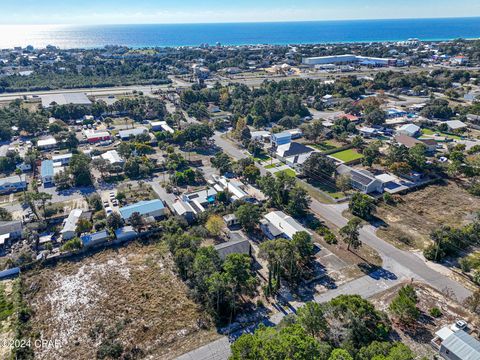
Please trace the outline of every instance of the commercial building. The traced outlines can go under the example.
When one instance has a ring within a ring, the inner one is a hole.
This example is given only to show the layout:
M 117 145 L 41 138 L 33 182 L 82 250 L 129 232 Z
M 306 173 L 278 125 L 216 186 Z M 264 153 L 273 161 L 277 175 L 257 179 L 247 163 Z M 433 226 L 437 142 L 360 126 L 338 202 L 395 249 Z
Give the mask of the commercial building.
M 60 94 L 50 94 L 41 96 L 42 106 L 44 108 L 49 108 L 56 105 L 66 105 L 70 104 L 79 105 L 90 106 L 92 103 L 88 98 L 85 93 L 64 93 Z
M 120 208 L 119 211 L 121 216 L 124 220 L 128 220 L 133 213 L 138 213 L 142 216 L 150 216 L 155 218 L 163 216 L 167 213 L 164 205 L 162 201 L 158 199 L 154 200 L 140 201 L 140 202 Z
M 303 64 L 312 66 L 316 65 L 337 64 L 348 64 L 357 63 L 362 65 L 373 66 L 397 66 L 397 59 L 391 58 L 383 58 L 373 57 L 361 56 L 350 54 L 346 54 L 344 55 L 337 55 L 327 56 L 313 57 L 303 58 L 302 61 Z
M 111 136 L 109 132 L 107 131 L 98 131 L 90 129 L 86 130 L 84 130 L 84 134 L 86 138 L 89 143 L 95 143 L 105 141 L 109 141 L 111 140 Z
M 54 148 L 57 146 L 57 142 L 55 138 L 53 137 L 49 137 L 47 138 L 38 140 L 37 143 L 37 147 L 41 150 L 45 150 Z
M 144 127 L 139 127 L 137 128 L 130 129 L 126 130 L 123 130 L 119 131 L 119 137 L 123 140 L 128 140 L 132 137 L 134 137 L 140 135 L 144 133 L 148 133 L 148 129 Z
M 26 177 L 24 174 L 19 175 L 21 176 L 16 175 L 0 179 L 0 194 L 7 194 L 15 192 L 24 190 L 27 188 Z
M 75 237 L 77 224 L 83 212 L 81 209 L 75 209 L 70 212 L 69 216 L 65 219 L 63 223 L 63 227 L 60 233 L 61 233 L 63 241 L 64 240 L 69 240 Z

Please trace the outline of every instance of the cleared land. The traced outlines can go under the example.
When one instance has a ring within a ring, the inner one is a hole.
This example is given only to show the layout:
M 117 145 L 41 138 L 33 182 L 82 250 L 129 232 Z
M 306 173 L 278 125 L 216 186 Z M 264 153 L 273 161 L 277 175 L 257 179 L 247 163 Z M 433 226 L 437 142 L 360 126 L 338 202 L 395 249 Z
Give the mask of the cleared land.
M 471 221 L 476 212 L 480 210 L 480 199 L 470 194 L 451 181 L 442 185 L 433 185 L 417 191 L 402 196 L 400 202 L 394 206 L 390 206 L 383 204 L 377 208 L 377 216 L 386 223 L 386 227 L 377 231 L 378 235 L 400 247 L 422 249 L 430 243 L 429 235 L 431 231 L 442 225 L 448 225 L 456 227 L 463 225 Z
M 352 149 L 348 149 L 346 150 L 331 154 L 330 156 L 334 158 L 347 163 L 356 160 L 363 158 L 363 155 L 357 152 L 356 150 Z
M 109 358 L 121 354 L 122 358 L 141 359 L 171 359 L 214 339 L 218 336 L 213 325 L 212 319 L 201 310 L 198 305 L 187 297 L 187 288 L 172 271 L 173 265 L 168 252 L 159 244 L 142 245 L 134 243 L 125 248 L 107 250 L 74 262 L 67 262 L 54 266 L 24 273 L 26 300 L 34 311 L 31 320 L 32 334 L 38 334 L 42 339 L 59 339 L 62 345 L 54 349 L 36 349 L 36 359 L 82 359 Z

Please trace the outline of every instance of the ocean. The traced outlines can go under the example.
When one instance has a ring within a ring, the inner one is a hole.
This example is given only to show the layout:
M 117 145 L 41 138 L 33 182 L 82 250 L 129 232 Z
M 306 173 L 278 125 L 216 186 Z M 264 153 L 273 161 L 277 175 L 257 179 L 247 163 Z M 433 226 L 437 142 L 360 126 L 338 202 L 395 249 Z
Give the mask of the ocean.
M 124 25 L 93 25 L 89 26 L 35 25 L 28 26 L 12 25 L 0 25 L 0 48 L 8 48 L 31 45 L 38 47 L 53 45 L 63 48 L 95 48 L 107 45 L 121 45 L 134 48 L 151 47 L 163 47 L 194 46 L 206 43 L 213 45 L 218 42 L 224 45 L 275 44 L 279 45 L 292 44 L 368 42 L 383 41 L 398 41 L 410 38 L 418 38 L 422 40 L 446 40 L 458 38 L 480 38 L 480 17 L 466 18 L 371 20 L 281 22 L 253 23 L 180 24 Z

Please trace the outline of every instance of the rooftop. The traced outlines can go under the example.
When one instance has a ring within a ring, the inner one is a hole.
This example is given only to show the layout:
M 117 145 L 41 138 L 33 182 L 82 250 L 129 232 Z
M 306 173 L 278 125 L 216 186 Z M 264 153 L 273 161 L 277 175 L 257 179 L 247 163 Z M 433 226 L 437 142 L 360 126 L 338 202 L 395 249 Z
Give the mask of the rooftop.
M 462 330 L 460 330 L 448 336 L 442 343 L 442 346 L 452 353 L 460 359 L 465 360 L 476 360 L 480 359 L 480 342 L 476 339 Z
M 54 175 L 54 164 L 53 160 L 43 160 L 41 164 L 41 176 L 44 177 L 53 177 Z
M 79 105 L 91 105 L 91 102 L 88 98 L 85 93 L 63 93 L 61 94 L 54 94 L 42 95 L 41 98 L 43 107 L 46 108 L 53 106 L 53 103 L 60 105 L 74 104 Z
M 141 201 L 137 203 L 120 208 L 119 211 L 123 219 L 128 219 L 133 213 L 137 212 L 141 215 L 148 214 L 159 210 L 164 209 L 164 205 L 162 201 L 158 199 L 151 200 Z

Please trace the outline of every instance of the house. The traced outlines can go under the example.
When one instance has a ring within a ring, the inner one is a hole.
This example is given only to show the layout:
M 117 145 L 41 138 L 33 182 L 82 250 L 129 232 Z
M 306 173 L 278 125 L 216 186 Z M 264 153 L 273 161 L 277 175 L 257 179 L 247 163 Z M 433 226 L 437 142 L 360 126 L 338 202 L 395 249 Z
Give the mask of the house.
M 103 244 L 109 241 L 110 238 L 109 233 L 105 230 L 98 232 L 81 236 L 81 240 L 83 244 L 83 247 L 87 247 L 86 248 Z
M 221 112 L 221 109 L 216 105 L 211 103 L 211 104 L 208 105 L 208 112 L 211 113 L 216 113 Z
M 47 138 L 38 140 L 37 143 L 37 147 L 41 150 L 45 150 L 54 148 L 57 146 L 57 142 L 55 138 L 53 137 L 49 137 Z
M 82 215 L 83 211 L 82 209 L 73 209 L 70 213 L 68 217 L 64 220 L 62 230 L 60 231 L 63 240 L 69 240 L 75 237 L 77 224 L 79 220 Z
M 178 198 L 176 198 L 173 202 L 170 207 L 172 212 L 174 212 L 176 215 L 184 217 L 189 223 L 194 221 L 195 217 L 197 213 L 195 209 L 192 207 L 191 203 L 187 201 L 183 201 L 182 199 Z
M 73 155 L 72 153 L 68 153 L 66 154 L 61 154 L 52 156 L 52 160 L 54 164 L 57 163 L 58 163 L 62 166 L 68 165 Z
M 146 133 L 148 133 L 148 129 L 144 127 L 140 127 L 136 128 L 124 130 L 119 131 L 119 132 L 118 136 L 123 140 L 128 140 L 132 137 L 133 137 Z
M 358 129 L 361 135 L 366 138 L 370 138 L 374 137 L 378 135 L 378 130 L 374 128 L 368 127 L 361 127 Z
M 268 131 L 261 130 L 259 131 L 255 131 L 251 132 L 251 140 L 255 141 L 266 142 L 270 140 L 271 138 L 271 133 Z
M 303 154 L 310 154 L 315 151 L 311 148 L 303 144 L 295 142 L 291 142 L 286 144 L 278 146 L 276 150 L 275 154 L 279 159 L 284 160 L 288 158 L 297 156 Z
M 286 132 L 282 132 L 280 133 L 272 134 L 271 137 L 272 145 L 275 147 L 279 147 L 277 146 L 288 144 L 290 143 L 292 139 L 292 135 L 290 133 Z
M 337 167 L 337 173 L 341 175 L 348 175 L 350 178 L 352 187 L 366 194 L 373 193 L 383 193 L 383 182 L 375 177 L 373 174 L 368 171 L 364 170 L 355 169 L 346 165 L 342 164 Z
M 209 206 L 210 204 L 214 203 L 217 195 L 217 191 L 211 187 L 206 188 L 206 189 L 194 192 L 188 193 L 182 195 L 182 200 L 189 203 L 192 208 L 194 209 L 197 214 L 205 211 L 205 208 Z
M 420 127 L 416 125 L 412 124 L 405 124 L 398 128 L 396 132 L 399 135 L 404 135 L 412 137 L 416 136 L 420 131 Z
M 239 233 L 233 233 L 233 231 L 230 235 L 233 239 L 227 242 L 221 244 L 215 245 L 215 249 L 216 249 L 219 255 L 220 259 L 225 260 L 226 257 L 231 254 L 245 254 L 251 256 L 251 246 L 249 240 Z
M 23 162 L 21 163 L 16 165 L 16 169 L 18 169 L 22 171 L 22 172 L 26 172 L 31 170 L 31 165 L 26 163 L 27 162 Z
M 235 214 L 231 213 L 231 214 L 224 215 L 223 218 L 224 221 L 228 228 L 229 227 L 235 226 L 239 224 L 239 222 Z
M 20 239 L 22 235 L 23 225 L 21 221 L 15 220 L 13 221 L 0 221 L 0 248 L 3 248 L 13 240 Z
M 42 182 L 44 185 L 53 184 L 54 182 L 54 164 L 53 160 L 45 160 L 41 162 L 41 169 L 40 173 Z
M 451 120 L 445 122 L 448 127 L 448 129 L 452 131 L 464 129 L 468 127 L 465 123 L 459 120 Z
M 219 192 L 227 192 L 230 196 L 231 201 L 241 200 L 249 196 L 242 188 L 244 185 L 242 182 L 234 179 L 227 179 L 226 177 L 213 175 L 213 177 L 216 183 L 214 186 L 215 190 Z
M 58 94 L 50 94 L 41 96 L 42 106 L 44 108 L 49 108 L 55 105 L 66 105 L 71 104 L 89 106 L 93 103 L 88 99 L 85 93 L 60 93 Z
M 174 133 L 174 130 L 168 125 L 166 121 L 152 121 L 154 122 L 150 122 L 151 128 L 151 130 L 155 132 L 160 131 L 165 131 L 172 134 Z
M 260 221 L 260 226 L 262 231 L 268 239 L 274 239 L 278 237 L 284 237 L 288 239 L 292 239 L 294 235 L 298 232 L 307 231 L 306 229 L 290 216 L 287 215 L 281 211 L 273 211 L 263 216 L 265 217 Z
M 343 113 L 335 117 L 337 119 L 346 119 L 351 122 L 353 122 L 355 123 L 360 121 L 360 117 L 356 116 L 357 115 Z
M 433 139 L 418 139 L 405 135 L 395 135 L 394 139 L 397 144 L 402 145 L 408 148 L 409 149 L 413 147 L 418 144 L 422 144 L 426 146 L 428 152 L 435 152 L 435 151 L 437 147 L 437 142 Z
M 3 280 L 8 278 L 12 278 L 18 276 L 20 273 L 20 269 L 19 267 L 15 267 L 15 268 L 8 269 L 1 271 L 0 272 L 0 280 Z
M 126 241 L 131 240 L 137 237 L 138 233 L 134 230 L 132 226 L 124 226 L 124 227 L 116 229 L 115 232 L 115 237 L 120 241 Z
M 166 215 L 166 210 L 164 205 L 162 201 L 158 199 L 154 199 L 156 200 L 151 200 L 141 201 L 137 203 L 120 208 L 119 211 L 121 216 L 124 220 L 128 220 L 133 213 L 139 213 L 141 216 L 150 217 L 150 216 L 155 218 L 160 217 Z
M 302 137 L 303 135 L 303 134 L 302 130 L 297 128 L 298 129 L 292 129 L 286 130 L 283 132 L 290 133 L 291 137 L 291 139 L 297 139 Z
M 104 141 L 111 141 L 111 136 L 109 132 L 107 131 L 100 131 L 89 129 L 88 130 L 84 130 L 84 134 L 88 142 L 92 144 Z
M 101 155 L 101 158 L 107 161 L 112 165 L 123 165 L 125 161 L 124 160 L 118 153 L 116 150 L 111 150 L 106 152 Z
M 26 180 L 26 176 L 23 174 L 19 175 L 16 175 L 0 179 L 0 194 L 7 194 L 19 191 L 26 190 L 27 186 Z
M 463 330 L 459 330 L 454 332 L 448 336 L 442 341 L 440 346 L 439 353 L 441 357 L 447 360 L 476 360 L 480 359 L 480 342 L 476 339 Z
M 391 108 L 386 111 L 387 118 L 393 118 L 405 116 L 408 114 L 406 111 L 400 110 L 395 108 Z

